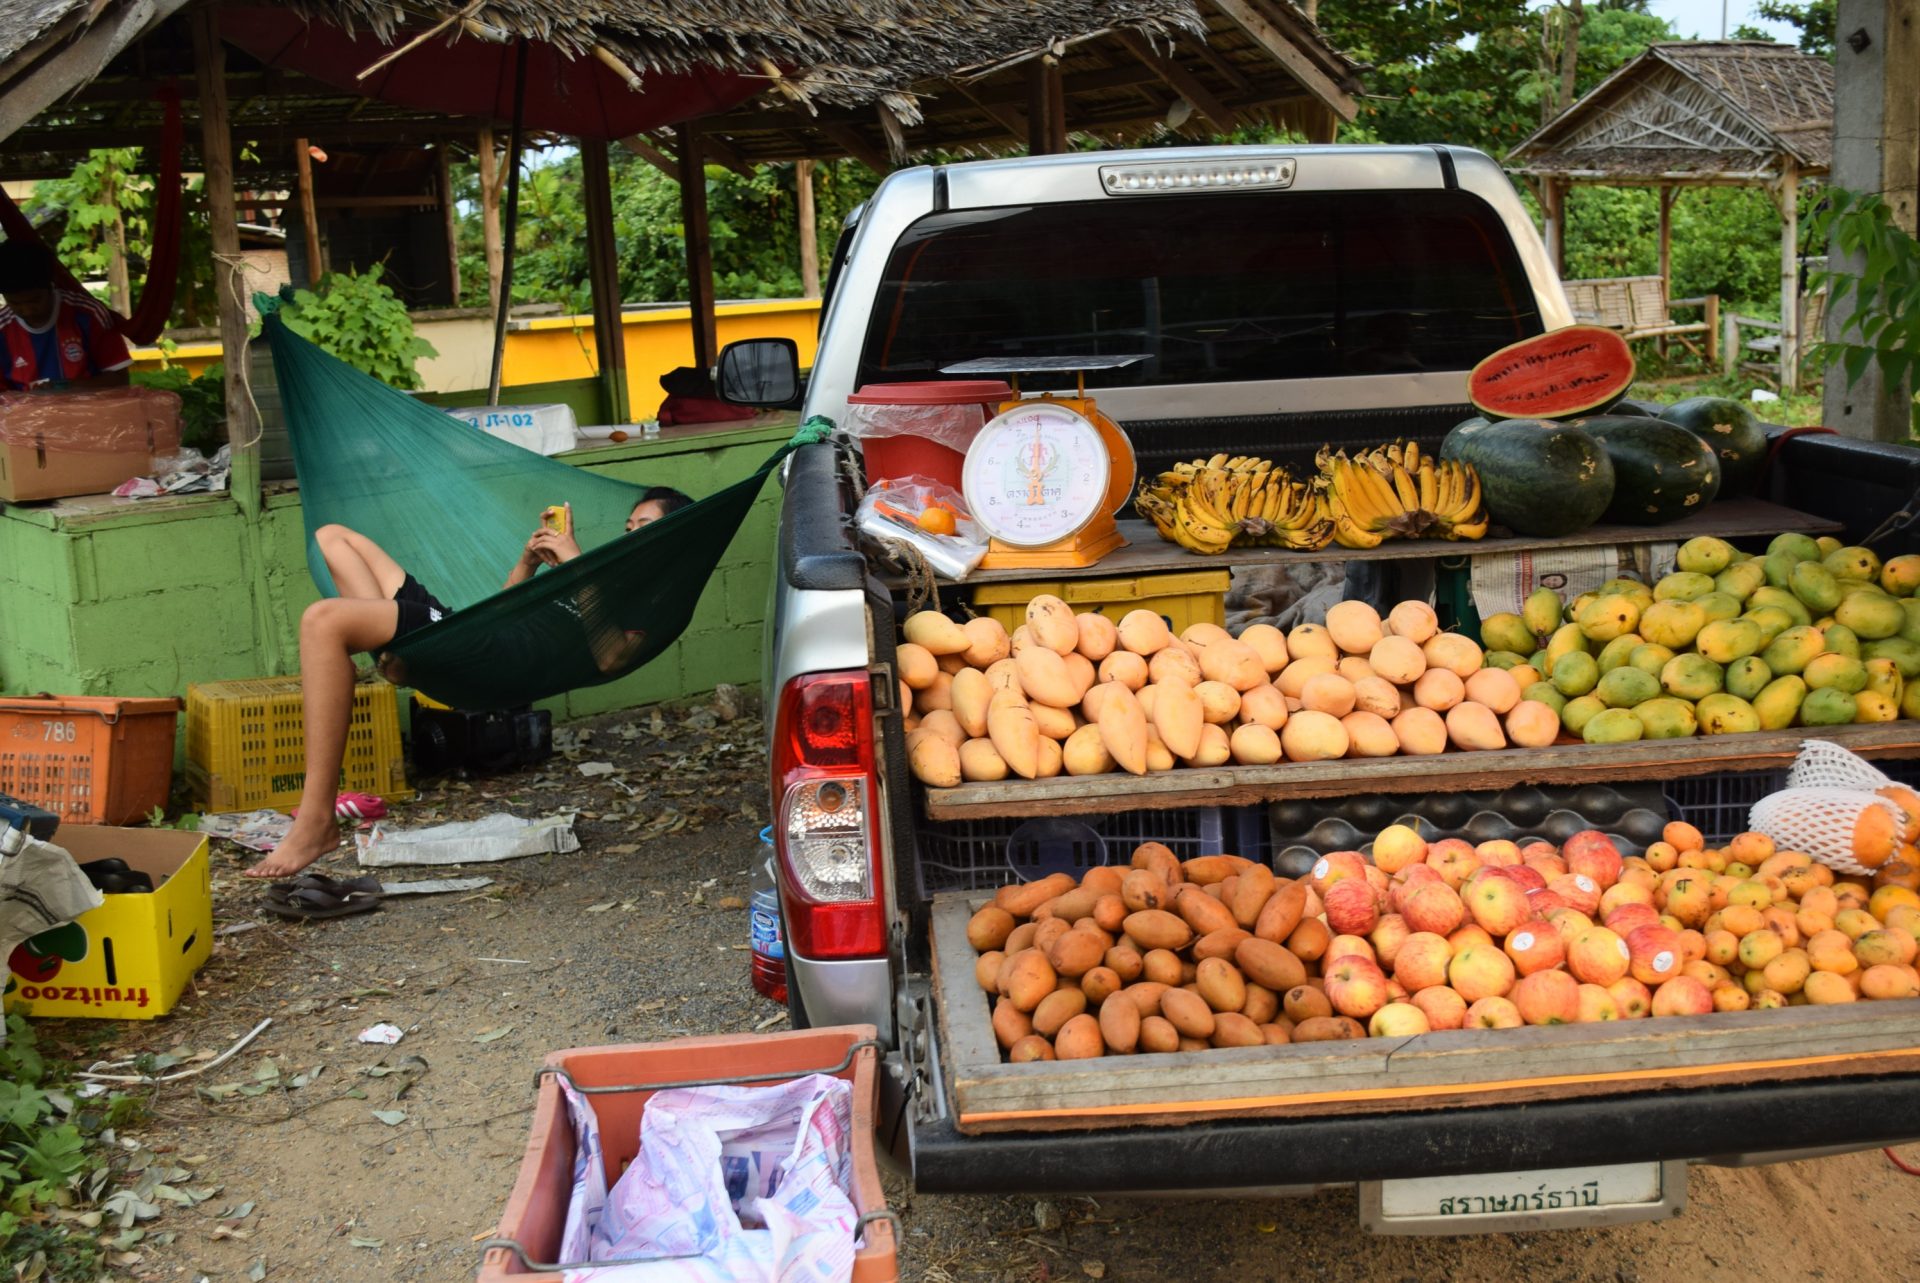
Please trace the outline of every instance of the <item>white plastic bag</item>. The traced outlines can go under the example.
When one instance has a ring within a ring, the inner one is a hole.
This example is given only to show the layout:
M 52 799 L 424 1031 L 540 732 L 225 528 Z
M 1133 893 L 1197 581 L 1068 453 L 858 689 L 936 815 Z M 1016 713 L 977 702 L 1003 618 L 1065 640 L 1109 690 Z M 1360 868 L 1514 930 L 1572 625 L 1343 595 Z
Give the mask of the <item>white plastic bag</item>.
M 802 1279 L 826 1283 L 851 1279 L 858 1214 L 851 1199 L 851 1086 L 828 1075 L 811 1075 L 771 1087 L 700 1087 L 657 1092 L 647 1103 L 642 1117 L 639 1154 L 610 1191 L 605 1188 L 605 1167 L 596 1118 L 584 1100 L 562 1083 L 576 1132 L 575 1185 L 561 1244 L 563 1260 L 613 1260 L 651 1256 L 675 1258 L 567 1271 L 568 1283 L 779 1283 Z
M 990 415 L 980 403 L 924 405 L 852 402 L 848 405 L 843 425 L 848 434 L 857 441 L 900 436 L 921 438 L 964 454 Z
M 1836 788 L 1875 792 L 1893 783 L 1891 779 L 1863 758 L 1838 744 L 1826 740 L 1809 739 L 1804 742 L 1787 778 L 1788 789 L 1815 788 Z
M 953 581 L 963 580 L 978 565 L 988 549 L 987 539 L 973 520 L 959 491 L 922 475 L 888 479 L 873 486 L 861 500 L 855 518 L 860 529 L 874 537 L 904 541 L 921 552 L 938 575 Z M 930 533 L 915 523 L 929 509 L 945 510 L 954 517 L 955 533 L 950 535 Z
M 1749 828 L 1772 839 L 1778 849 L 1802 852 L 1837 870 L 1866 877 L 1895 852 L 1906 821 L 1904 813 L 1892 800 L 1870 791 L 1835 787 L 1790 788 L 1763 798 L 1750 811 Z M 1884 811 L 1891 824 L 1881 824 L 1875 816 L 1863 825 L 1862 814 L 1871 810 Z

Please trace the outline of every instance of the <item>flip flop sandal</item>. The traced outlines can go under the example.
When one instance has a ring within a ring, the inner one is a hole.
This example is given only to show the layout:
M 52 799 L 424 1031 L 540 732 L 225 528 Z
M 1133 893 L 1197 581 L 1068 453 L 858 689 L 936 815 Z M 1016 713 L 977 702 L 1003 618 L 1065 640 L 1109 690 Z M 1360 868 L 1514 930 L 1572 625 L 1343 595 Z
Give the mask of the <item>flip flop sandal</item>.
M 311 886 L 289 888 L 283 896 L 268 895 L 265 905 L 267 911 L 283 918 L 294 920 L 325 920 L 368 912 L 381 908 L 383 897 L 356 892 L 346 895 L 335 895 Z
M 335 818 L 341 820 L 376 820 L 387 817 L 388 809 L 384 800 L 374 795 L 358 792 L 339 794 L 334 805 Z M 299 813 L 299 808 L 295 808 L 288 814 L 297 820 Z
M 306 872 L 286 882 L 271 884 L 269 892 L 284 888 L 307 888 L 316 889 L 335 896 L 357 894 L 383 895 L 383 885 L 376 876 L 363 876 L 339 880 L 318 872 Z

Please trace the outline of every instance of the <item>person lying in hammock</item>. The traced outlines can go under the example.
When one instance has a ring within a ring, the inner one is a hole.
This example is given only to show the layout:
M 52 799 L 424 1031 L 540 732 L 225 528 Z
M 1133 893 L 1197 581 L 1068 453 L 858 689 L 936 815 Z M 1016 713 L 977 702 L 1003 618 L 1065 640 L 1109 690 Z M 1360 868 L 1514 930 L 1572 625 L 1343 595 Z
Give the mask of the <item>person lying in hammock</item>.
M 299 635 L 305 729 L 306 783 L 293 827 L 272 854 L 245 871 L 252 878 L 290 877 L 336 848 L 340 839 L 333 807 L 352 710 L 355 676 L 354 654 L 364 652 L 377 656 L 382 673 L 399 682 L 405 673 L 387 648 L 413 632 L 453 612 L 370 538 L 339 524 L 316 529 L 314 539 L 325 560 L 338 595 L 315 602 L 303 613 Z M 573 536 L 543 527 L 532 536 L 506 580 L 508 588 L 525 580 L 544 566 L 561 564 L 582 554 Z M 693 503 L 692 498 L 667 486 L 646 489 L 626 519 L 628 533 Z M 614 672 L 644 640 L 644 636 L 615 629 L 591 629 L 596 660 L 604 672 Z M 597 609 L 597 599 L 562 604 L 583 618 Z

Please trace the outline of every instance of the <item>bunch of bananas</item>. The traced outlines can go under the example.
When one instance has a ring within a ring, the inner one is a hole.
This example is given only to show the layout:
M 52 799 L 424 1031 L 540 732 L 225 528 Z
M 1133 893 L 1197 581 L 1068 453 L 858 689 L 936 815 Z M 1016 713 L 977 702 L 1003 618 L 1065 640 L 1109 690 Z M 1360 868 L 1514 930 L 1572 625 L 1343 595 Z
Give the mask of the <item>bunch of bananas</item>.
M 1326 547 L 1335 533 L 1322 496 L 1311 484 L 1293 480 L 1287 472 L 1267 460 L 1221 454 L 1180 464 L 1142 484 L 1134 508 L 1155 526 L 1163 538 L 1197 553 L 1219 554 L 1234 546 L 1274 546 L 1313 551 Z
M 1336 542 L 1347 548 L 1370 549 L 1387 539 L 1435 536 L 1450 540 L 1474 540 L 1484 537 L 1489 524 L 1477 472 L 1461 461 L 1438 461 L 1422 453 L 1416 442 L 1401 441 L 1349 456 L 1324 446 L 1315 458 L 1318 474 L 1313 485 L 1324 495 Z

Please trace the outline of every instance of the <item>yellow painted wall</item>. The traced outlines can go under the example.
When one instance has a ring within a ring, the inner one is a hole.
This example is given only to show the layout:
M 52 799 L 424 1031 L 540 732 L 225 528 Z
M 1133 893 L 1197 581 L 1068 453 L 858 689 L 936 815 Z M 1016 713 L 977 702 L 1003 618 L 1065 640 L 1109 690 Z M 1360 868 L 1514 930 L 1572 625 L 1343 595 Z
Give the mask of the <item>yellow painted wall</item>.
M 591 315 L 535 318 L 512 322 L 507 338 L 501 382 L 508 386 L 576 379 L 596 375 L 594 326 Z M 693 364 L 691 311 L 682 305 L 626 312 L 622 319 L 628 368 L 631 420 L 651 419 L 662 397 L 658 379 L 676 367 Z M 483 317 L 417 321 L 416 332 L 441 354 L 422 361 L 418 368 L 428 392 L 458 392 L 486 386 L 492 327 Z M 815 357 L 820 300 L 770 300 L 719 304 L 715 310 L 719 344 L 759 337 L 787 337 L 797 342 L 801 367 L 810 367 Z M 222 355 L 219 343 L 182 344 L 171 360 L 197 375 Z M 157 347 L 134 350 L 135 369 L 159 369 L 163 359 Z

